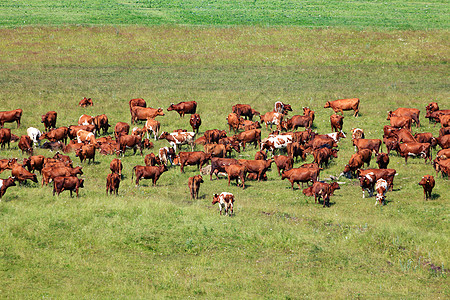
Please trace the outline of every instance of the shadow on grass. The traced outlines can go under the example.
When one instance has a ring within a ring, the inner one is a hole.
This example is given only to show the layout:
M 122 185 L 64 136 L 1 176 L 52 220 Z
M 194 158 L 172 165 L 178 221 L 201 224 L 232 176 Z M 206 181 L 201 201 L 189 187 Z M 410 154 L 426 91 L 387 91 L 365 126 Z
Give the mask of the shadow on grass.
M 441 196 L 441 195 L 436 193 L 432 193 L 430 198 L 427 200 L 436 200 L 440 198 Z

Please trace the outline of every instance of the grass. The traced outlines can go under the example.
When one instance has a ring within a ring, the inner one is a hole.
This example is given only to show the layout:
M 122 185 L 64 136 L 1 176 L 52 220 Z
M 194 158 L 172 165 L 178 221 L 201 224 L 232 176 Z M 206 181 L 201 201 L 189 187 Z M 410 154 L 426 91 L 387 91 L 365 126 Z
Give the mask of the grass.
M 52 197 L 50 188 L 31 183 L 8 189 L 0 205 L 0 272 L 2 279 L 0 295 L 5 298 L 78 298 L 82 297 L 99 298 L 216 298 L 320 298 L 445 298 L 449 295 L 447 272 L 449 262 L 448 181 L 437 177 L 433 200 L 424 202 L 422 190 L 417 184 L 424 174 L 435 174 L 430 166 L 415 158 L 406 166 L 400 157 L 392 156 L 390 166 L 398 171 L 394 191 L 387 194 L 388 206 L 374 207 L 375 198 L 361 200 L 361 191 L 355 180 L 348 180 L 332 199 L 332 207 L 324 209 L 280 179 L 273 166 L 267 182 L 253 182 L 243 191 L 223 180 L 204 181 L 198 201 L 189 201 L 187 178 L 197 173 L 196 167 L 187 167 L 183 175 L 176 166 L 163 174 L 156 187 L 145 181 L 137 189 L 131 181 L 131 168 L 142 163 L 144 158 L 127 153 L 123 160 L 125 170 L 118 197 L 105 197 L 105 181 L 112 158 L 98 155 L 94 165 L 83 164 L 85 186 L 77 200 L 64 191 L 59 197 Z M 320 29 L 241 27 L 236 28 L 134 27 L 75 27 L 62 28 L 32 27 L 0 30 L 0 106 L 3 111 L 19 107 L 24 110 L 21 129 L 7 123 L 15 134 L 22 135 L 30 125 L 42 129 L 39 116 L 49 110 L 58 111 L 58 126 L 74 124 L 81 114 L 107 114 L 112 124 L 129 120 L 128 100 L 142 96 L 150 106 L 167 108 L 173 101 L 196 100 L 203 123 L 201 130 L 226 127 L 225 119 L 234 103 L 248 103 L 261 112 L 271 111 L 274 101 L 279 100 L 292 104 L 295 114 L 301 114 L 302 105 L 316 110 L 315 130 L 328 133 L 330 111 L 322 107 L 327 100 L 356 96 L 361 99 L 361 117 L 355 119 L 345 112 L 344 131 L 356 126 L 364 128 L 368 138 L 380 138 L 386 121 L 386 111 L 400 106 L 421 108 L 422 127 L 413 131 L 438 133 L 438 129 L 424 120 L 425 106 L 434 99 L 444 108 L 449 105 L 448 72 L 448 35 L 445 30 L 380 32 L 337 29 Z M 237 195 L 234 218 L 221 217 L 211 204 L 212 193 L 229 191 Z M 338 175 L 353 152 L 350 139 L 341 142 L 339 156 L 322 174 Z M 189 128 L 187 116 L 181 120 L 175 112 L 167 112 L 161 120 L 163 130 Z M 83 96 L 94 99 L 94 107 L 83 109 L 76 106 Z M 1 157 L 24 157 L 14 144 L 13 149 L 1 151 Z M 252 157 L 256 151 L 250 147 L 241 157 Z M 168 145 L 165 141 L 156 141 L 155 148 Z M 39 148 L 37 154 L 54 155 Z M 76 165 L 80 161 L 71 154 Z M 10 176 L 6 170 L 0 177 Z

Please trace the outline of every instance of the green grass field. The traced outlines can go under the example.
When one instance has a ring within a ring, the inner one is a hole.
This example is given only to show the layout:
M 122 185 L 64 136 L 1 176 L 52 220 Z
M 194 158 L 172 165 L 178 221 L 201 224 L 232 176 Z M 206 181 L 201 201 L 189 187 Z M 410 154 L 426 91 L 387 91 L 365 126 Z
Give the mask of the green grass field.
M 421 159 L 410 159 L 408 165 L 398 155 L 391 156 L 390 166 L 398 171 L 393 192 L 387 193 L 387 206 L 374 206 L 375 198 L 363 199 L 357 180 L 339 179 L 345 182 L 332 198 L 330 208 L 323 208 L 279 177 L 274 164 L 266 182 L 249 182 L 245 190 L 227 184 L 226 180 L 204 180 L 198 201 L 189 200 L 187 178 L 198 173 L 195 167 L 186 167 L 183 175 L 177 166 L 163 174 L 155 187 L 144 179 L 137 189 L 131 179 L 132 166 L 144 164 L 143 157 L 128 152 L 122 160 L 125 170 L 118 197 L 105 197 L 105 183 L 112 157 L 97 155 L 95 164 L 83 164 L 85 187 L 78 198 L 70 198 L 67 191 L 53 198 L 52 188 L 33 183 L 9 188 L 0 204 L 0 266 L 2 298 L 247 298 L 449 298 L 449 180 L 437 177 L 432 200 L 424 202 L 422 189 L 417 184 L 423 175 L 436 173 Z M 173 102 L 196 100 L 203 123 L 200 133 L 213 128 L 226 129 L 226 117 L 235 103 L 247 103 L 262 113 L 272 110 L 274 102 L 280 100 L 293 106 L 295 114 L 302 114 L 302 105 L 316 110 L 315 131 L 328 134 L 331 110 L 322 108 L 326 101 L 347 97 L 361 98 L 361 115 L 358 119 L 345 112 L 344 131 L 348 133 L 352 127 L 363 127 L 368 138 L 381 138 L 387 111 L 401 106 L 420 108 L 422 126 L 412 132 L 431 132 L 436 136 L 439 129 L 425 119 L 425 105 L 435 100 L 444 108 L 450 108 L 448 53 L 448 18 L 435 9 L 428 20 L 418 13 L 414 18 L 398 18 L 403 24 L 373 22 L 364 16 L 357 24 L 344 24 L 345 14 L 341 13 L 335 28 L 310 29 L 301 27 L 219 26 L 214 25 L 313 25 L 293 22 L 280 16 L 273 2 L 254 1 L 254 5 L 273 7 L 271 18 L 263 11 L 241 9 L 249 18 L 258 14 L 257 22 L 237 22 L 233 14 L 224 13 L 225 1 L 208 2 L 211 8 L 219 8 L 216 22 L 179 17 L 193 11 L 207 13 L 213 10 L 200 9 L 196 1 L 171 2 L 155 1 L 121 3 L 135 17 L 119 23 L 118 16 L 125 19 L 124 9 L 115 16 L 112 12 L 116 2 L 89 2 L 82 8 L 61 0 L 51 12 L 40 2 L 27 2 L 31 10 L 36 9 L 41 13 L 28 19 L 33 26 L 19 27 L 24 2 L 0 2 L 11 11 L 0 10 L 7 18 L 0 18 L 0 110 L 23 109 L 22 126 L 6 125 L 16 135 L 26 134 L 26 127 L 33 126 L 41 129 L 40 116 L 51 109 L 58 112 L 58 126 L 74 125 L 81 114 L 107 114 L 111 124 L 130 121 L 128 100 L 143 97 L 149 106 L 166 108 Z M 231 191 L 236 197 L 234 218 L 219 216 L 218 207 L 211 205 L 212 193 Z M 354 151 L 348 137 L 340 143 L 339 156 L 322 173 L 323 177 L 340 173 Z M 159 119 L 163 130 L 189 129 L 188 118 L 180 119 L 174 111 Z M 166 19 L 155 21 L 135 13 L 154 5 Z M 348 4 L 361 13 L 377 16 L 376 11 L 359 9 L 358 2 L 330 2 L 344 12 Z M 24 157 L 13 143 L 12 149 L 0 151 L 0 158 Z M 83 109 L 76 105 L 85 96 L 94 99 L 94 107 Z M 75 26 L 79 24 L 128 24 L 165 26 Z M 392 2 L 400 7 L 418 7 L 421 3 Z M 238 157 L 252 158 L 256 150 L 251 147 Z M 449 9 L 446 3 L 432 2 L 428 6 Z M 167 145 L 167 141 L 156 141 L 153 151 Z M 359 2 L 363 5 L 381 6 L 383 2 Z M 35 153 L 52 156 L 50 151 L 39 149 Z M 209 26 L 172 26 L 184 23 Z M 4 171 L 0 176 L 5 179 L 11 171 Z M 355 30 L 364 26 L 374 27 L 366 30 Z M 70 153 L 77 166 L 80 160 Z M 314 4 L 324 9 L 322 1 Z M 431 30 L 398 30 L 406 28 Z M 270 132 L 263 129 L 263 138 Z

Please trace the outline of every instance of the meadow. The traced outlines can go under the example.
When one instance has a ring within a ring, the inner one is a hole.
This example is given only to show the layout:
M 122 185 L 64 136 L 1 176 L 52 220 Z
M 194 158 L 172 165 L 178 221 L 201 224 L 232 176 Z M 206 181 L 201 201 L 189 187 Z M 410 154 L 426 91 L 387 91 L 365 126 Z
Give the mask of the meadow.
M 424 201 L 422 189 L 417 184 L 423 175 L 436 173 L 421 159 L 410 159 L 407 166 L 400 157 L 392 154 L 390 166 L 398 171 L 393 192 L 387 193 L 387 206 L 374 206 L 375 198 L 362 199 L 357 180 L 339 179 L 345 182 L 332 198 L 330 207 L 323 208 L 279 178 L 274 164 L 266 182 L 252 182 L 243 190 L 222 180 L 206 180 L 200 189 L 200 200 L 189 200 L 187 178 L 198 173 L 196 167 L 186 167 L 183 175 L 177 166 L 163 174 L 155 187 L 144 180 L 138 188 L 131 179 L 132 166 L 145 164 L 142 157 L 129 151 L 122 159 L 125 170 L 118 197 L 105 195 L 105 184 L 112 156 L 97 155 L 95 164 L 81 163 L 70 153 L 75 164 L 83 166 L 85 185 L 78 198 L 70 198 L 67 191 L 53 198 L 51 187 L 33 183 L 9 188 L 0 204 L 0 272 L 2 276 L 0 292 L 1 298 L 276 298 L 447 298 L 449 294 L 448 266 L 449 262 L 449 180 L 437 177 L 432 200 Z M 348 133 L 352 127 L 363 127 L 368 138 L 381 138 L 388 111 L 399 107 L 415 107 L 421 110 L 422 128 L 413 128 L 413 132 L 431 132 L 436 136 L 439 129 L 425 119 L 425 105 L 436 100 L 444 109 L 449 107 L 448 31 L 432 25 L 433 30 L 358 30 L 346 28 L 320 28 L 240 26 L 236 27 L 142 26 L 112 26 L 16 27 L 14 21 L 0 29 L 0 110 L 23 109 L 22 127 L 6 124 L 17 135 L 26 134 L 26 128 L 32 126 L 43 129 L 39 116 L 50 110 L 58 111 L 58 126 L 74 125 L 81 114 L 107 114 L 111 124 L 130 121 L 128 100 L 143 97 L 149 106 L 166 108 L 173 102 L 196 100 L 203 123 L 200 133 L 213 128 L 226 129 L 226 117 L 235 103 L 247 103 L 262 113 L 272 110 L 274 102 L 280 100 L 293 106 L 293 114 L 301 114 L 303 105 L 317 111 L 313 129 L 320 133 L 330 133 L 329 118 L 333 111 L 322 108 L 326 101 L 349 97 L 361 98 L 361 117 L 353 118 L 349 112 L 345 112 L 344 131 Z M 231 191 L 236 197 L 234 217 L 219 216 L 218 207 L 211 205 L 212 193 Z M 339 155 L 322 174 L 338 175 L 354 151 L 348 138 L 341 141 Z M 182 119 L 173 111 L 159 118 L 163 130 L 189 129 L 188 117 Z M 12 149 L 0 151 L 0 157 L 24 157 L 14 143 Z M 95 106 L 84 109 L 76 106 L 83 97 L 92 97 Z M 235 157 L 252 158 L 257 149 L 250 148 Z M 167 145 L 167 141 L 155 141 L 155 148 L 145 154 Z M 47 150 L 37 149 L 35 154 L 54 155 Z M 139 5 L 157 3 L 163 7 L 164 1 L 149 1 Z M 0 178 L 8 177 L 11 171 L 5 171 Z M 270 132 L 262 128 L 263 138 Z

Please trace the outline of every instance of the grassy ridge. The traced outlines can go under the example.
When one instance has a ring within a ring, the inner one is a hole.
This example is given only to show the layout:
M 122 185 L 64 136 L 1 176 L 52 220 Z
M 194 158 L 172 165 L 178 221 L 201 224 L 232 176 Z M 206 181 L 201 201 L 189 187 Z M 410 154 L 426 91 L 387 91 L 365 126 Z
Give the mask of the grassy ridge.
M 275 0 L 217 1 L 185 0 L 159 1 L 155 0 L 129 1 L 103 0 L 94 0 L 77 3 L 68 0 L 56 1 L 4 1 L 0 2 L 0 26 L 54 25 L 72 25 L 76 24 L 99 25 L 107 24 L 118 25 L 165 25 L 169 24 L 186 25 L 208 25 L 219 26 L 244 25 L 322 27 L 371 28 L 402 29 L 449 29 L 449 23 L 450 7 L 446 1 L 391 1 L 387 2 L 379 1 L 305 1 L 291 0 L 287 1 Z
M 5 297 L 78 297 L 87 295 L 97 298 L 200 297 L 269 298 L 330 297 L 336 298 L 363 297 L 392 297 L 442 298 L 449 294 L 447 273 L 438 270 L 449 265 L 448 181 L 438 178 L 433 200 L 425 203 L 418 182 L 423 175 L 434 171 L 420 159 L 410 160 L 407 167 L 401 158 L 392 155 L 390 166 L 398 170 L 393 193 L 388 193 L 388 206 L 375 208 L 373 199 L 361 199 L 361 191 L 355 180 L 348 180 L 332 199 L 332 207 L 324 209 L 280 179 L 274 165 L 266 182 L 249 182 L 249 187 L 243 191 L 234 186 L 227 187 L 224 180 L 205 181 L 200 190 L 201 200 L 190 202 L 186 185 L 187 178 L 197 173 L 196 167 L 187 167 L 183 175 L 177 167 L 162 175 L 156 188 L 144 180 L 138 189 L 131 180 L 131 167 L 143 163 L 143 158 L 128 152 L 123 161 L 125 169 L 119 197 L 104 197 L 105 180 L 112 157 L 97 156 L 95 165 L 82 164 L 86 183 L 79 199 L 71 199 L 65 191 L 59 198 L 51 196 L 51 188 L 33 184 L 9 188 L 0 206 L 0 273 L 2 277 L 1 295 Z M 111 123 L 129 120 L 128 99 L 142 96 L 150 106 L 167 108 L 171 102 L 196 99 L 203 122 L 201 129 L 225 128 L 225 118 L 235 103 L 248 103 L 263 113 L 270 110 L 277 99 L 293 105 L 295 114 L 301 114 L 302 105 L 316 110 L 315 129 L 321 133 L 329 132 L 330 111 L 322 107 L 326 100 L 356 96 L 361 98 L 361 118 L 353 118 L 345 114 L 344 131 L 357 126 L 365 128 L 368 138 L 381 138 L 387 110 L 401 106 L 421 108 L 422 127 L 414 132 L 439 131 L 423 118 L 425 105 L 433 98 L 444 107 L 449 105 L 448 72 L 448 48 L 443 31 L 377 33 L 330 30 L 239 28 L 222 29 L 156 28 L 82 28 L 43 28 L 5 29 L 1 30 L 0 105 L 2 110 L 21 107 L 24 111 L 22 128 L 7 124 L 17 136 L 23 134 L 28 126 L 42 127 L 39 116 L 49 110 L 58 110 L 58 126 L 74 124 L 81 114 L 107 114 Z M 218 217 L 217 207 L 211 206 L 211 193 L 229 191 L 236 195 L 236 217 Z M 322 174 L 338 175 L 353 152 L 350 139 L 341 142 L 339 156 Z M 176 113 L 168 112 L 161 120 L 163 131 L 189 127 L 187 118 L 181 120 Z M 85 109 L 75 106 L 83 96 L 92 97 L 96 106 Z M 12 150 L 0 151 L 1 157 L 23 157 L 14 145 Z M 252 147 L 241 156 L 252 157 L 255 151 Z M 168 145 L 165 141 L 156 141 L 155 148 Z M 351 61 L 352 44 L 355 56 L 364 58 Z M 37 150 L 37 154 L 53 155 L 45 150 Z M 281 53 L 279 49 L 293 49 L 301 50 Z M 317 44 L 317 40 L 327 40 L 327 44 Z M 195 35 L 199 45 L 190 42 Z

